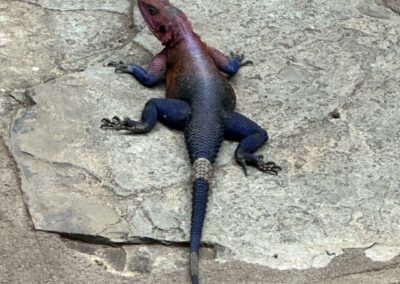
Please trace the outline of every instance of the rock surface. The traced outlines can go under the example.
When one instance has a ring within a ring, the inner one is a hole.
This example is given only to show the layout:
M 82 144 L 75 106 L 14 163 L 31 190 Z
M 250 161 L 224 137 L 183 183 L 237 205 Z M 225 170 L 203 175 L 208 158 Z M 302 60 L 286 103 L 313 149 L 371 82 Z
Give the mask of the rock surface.
M 210 280 L 218 281 L 218 270 L 241 263 L 238 279 L 242 281 L 259 281 L 266 278 L 250 278 L 251 271 L 264 267 L 260 276 L 275 274 L 266 268 L 291 269 L 324 268 L 326 274 L 348 248 L 367 248 L 365 255 L 375 261 L 395 261 L 400 251 L 400 176 L 399 145 L 400 119 L 398 115 L 400 78 L 400 18 L 396 1 L 307 1 L 263 1 L 218 3 L 204 0 L 197 3 L 174 1 L 190 17 L 197 32 L 210 44 L 222 50 L 243 50 L 256 65 L 242 69 L 232 82 L 238 97 L 238 110 L 269 130 L 272 139 L 259 153 L 284 166 L 280 177 L 266 176 L 253 170 L 246 179 L 233 159 L 235 143 L 224 143 L 216 165 L 215 184 L 211 193 L 203 240 L 213 249 L 206 249 L 204 266 L 214 271 Z M 0 93 L 1 132 L 10 146 L 20 172 L 21 188 L 36 230 L 55 232 L 71 238 L 103 244 L 124 244 L 118 248 L 69 242 L 67 247 L 87 256 L 87 261 L 112 272 L 116 279 L 152 275 L 151 283 L 161 276 L 186 277 L 186 249 L 157 246 L 128 246 L 153 242 L 180 245 L 188 240 L 190 213 L 190 168 L 182 134 L 159 125 L 149 135 L 137 136 L 101 131 L 99 125 L 101 118 L 116 115 L 138 118 L 146 101 L 152 97 L 162 97 L 164 88 L 145 89 L 127 74 L 118 74 L 102 65 L 111 60 L 122 60 L 145 65 L 161 47 L 146 28 L 137 10 L 130 1 L 36 1 L 8 1 L 0 3 L 0 22 L 8 27 L 0 32 L 0 59 L 2 63 Z M 396 280 L 396 270 L 386 278 Z M 223 265 L 212 269 L 215 261 Z

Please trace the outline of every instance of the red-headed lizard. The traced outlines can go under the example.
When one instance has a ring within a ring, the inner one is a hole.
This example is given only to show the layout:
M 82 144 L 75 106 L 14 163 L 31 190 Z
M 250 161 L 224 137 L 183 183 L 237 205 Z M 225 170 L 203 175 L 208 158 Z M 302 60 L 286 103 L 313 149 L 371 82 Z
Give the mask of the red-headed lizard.
M 134 64 L 112 63 L 111 65 L 116 67 L 116 71 L 132 74 L 142 84 L 150 88 L 166 78 L 166 98 L 153 98 L 148 101 L 143 111 L 140 122 L 129 118 L 121 119 L 117 117 L 102 120 L 102 128 L 128 131 L 132 133 L 147 133 L 153 129 L 157 121 L 184 131 L 188 151 L 193 167 L 193 197 L 190 242 L 190 262 L 192 283 L 199 283 L 198 258 L 202 229 L 206 210 L 208 190 L 212 177 L 212 166 L 216 158 L 220 146 L 224 139 L 240 141 L 235 153 L 236 160 L 247 175 L 247 165 L 251 165 L 265 173 L 276 174 L 282 169 L 273 162 L 265 162 L 262 156 L 253 153 L 268 140 L 267 132 L 256 123 L 239 113 L 234 111 L 236 103 L 235 94 L 227 78 L 236 74 L 240 67 L 252 63 L 248 61 L 243 63 L 243 56 L 232 54 L 228 57 L 216 49 L 205 44 L 194 31 L 190 22 L 183 12 L 174 6 L 167 0 L 137 0 L 140 11 L 148 27 L 165 47 L 162 51 L 153 58 L 147 70 Z

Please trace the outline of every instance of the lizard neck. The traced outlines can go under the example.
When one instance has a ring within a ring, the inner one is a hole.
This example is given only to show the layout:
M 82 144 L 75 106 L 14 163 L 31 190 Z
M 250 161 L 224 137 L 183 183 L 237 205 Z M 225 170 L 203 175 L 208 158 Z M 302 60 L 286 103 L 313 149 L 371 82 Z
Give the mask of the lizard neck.
M 187 21 L 177 21 L 174 25 L 169 27 L 169 31 L 164 40 L 162 40 L 162 44 L 169 47 L 173 47 L 182 42 L 182 41 L 186 41 L 194 38 L 199 39 L 200 37 L 193 31 L 192 26 L 190 22 L 186 20 Z

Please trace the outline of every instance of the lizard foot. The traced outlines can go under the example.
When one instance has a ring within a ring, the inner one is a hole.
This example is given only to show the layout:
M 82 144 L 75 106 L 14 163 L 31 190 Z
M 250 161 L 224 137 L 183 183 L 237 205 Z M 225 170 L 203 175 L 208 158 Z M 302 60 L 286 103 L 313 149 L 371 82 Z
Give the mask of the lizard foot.
M 128 131 L 132 133 L 142 133 L 146 132 L 148 128 L 145 124 L 132 120 L 129 118 L 125 118 L 121 120 L 118 116 L 114 116 L 111 120 L 107 118 L 103 118 L 101 121 L 101 125 L 100 128 L 110 129 L 119 131 L 120 130 L 124 130 Z
M 126 64 L 121 61 L 117 62 L 115 61 L 111 61 L 105 66 L 110 67 L 115 67 L 115 73 L 130 73 L 130 64 Z
M 275 163 L 271 161 L 269 161 L 265 162 L 264 159 L 263 155 L 245 154 L 236 154 L 236 159 L 238 163 L 242 168 L 246 176 L 248 175 L 247 166 L 250 165 L 255 167 L 259 170 L 265 173 L 275 175 L 279 174 L 277 173 L 283 169 Z
M 240 54 L 236 52 L 231 51 L 230 54 L 230 58 L 233 60 L 237 61 L 240 65 L 239 65 L 240 67 L 245 66 L 253 65 L 253 61 L 250 60 L 244 61 L 245 55 L 244 53 Z

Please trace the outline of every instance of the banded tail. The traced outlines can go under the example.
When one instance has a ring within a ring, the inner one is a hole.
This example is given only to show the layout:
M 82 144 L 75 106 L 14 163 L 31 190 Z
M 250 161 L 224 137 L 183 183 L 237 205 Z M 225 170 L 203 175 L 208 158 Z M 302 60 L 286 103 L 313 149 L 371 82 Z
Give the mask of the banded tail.
M 207 158 L 200 158 L 194 161 L 193 167 L 194 177 L 193 188 L 192 211 L 190 243 L 190 267 L 192 284 L 199 284 L 199 272 L 198 257 L 200 246 L 201 235 L 206 212 L 209 184 L 212 177 L 212 164 Z

